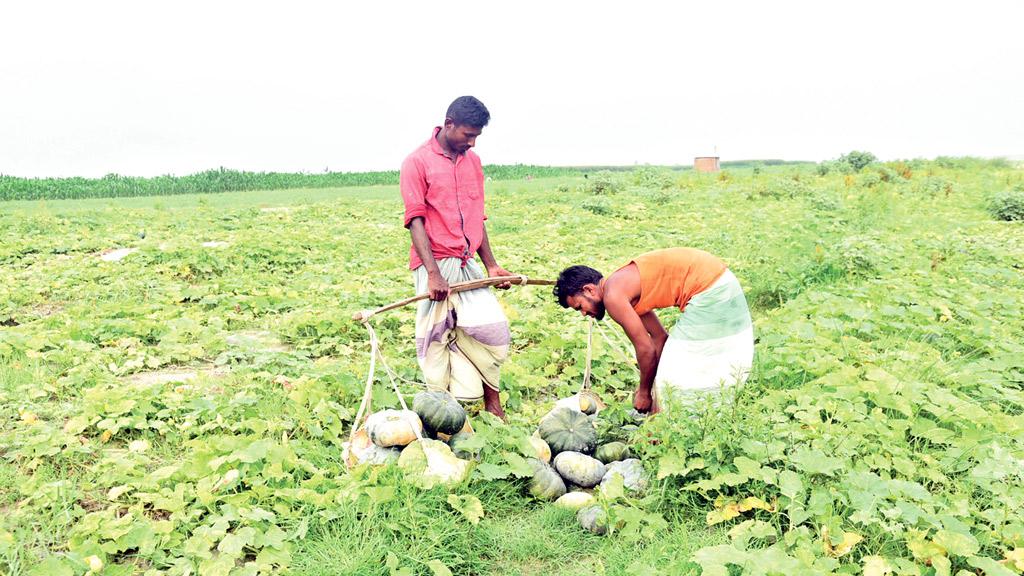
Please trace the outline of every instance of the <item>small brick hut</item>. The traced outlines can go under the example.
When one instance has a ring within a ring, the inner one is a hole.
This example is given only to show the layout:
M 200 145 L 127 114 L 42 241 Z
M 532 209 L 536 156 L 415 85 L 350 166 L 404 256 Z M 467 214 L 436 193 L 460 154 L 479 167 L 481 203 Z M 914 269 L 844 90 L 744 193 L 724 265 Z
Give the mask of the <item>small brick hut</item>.
M 712 156 L 710 157 L 695 157 L 694 162 L 694 170 L 697 172 L 707 172 L 705 173 L 717 172 L 720 170 L 719 163 L 719 156 Z

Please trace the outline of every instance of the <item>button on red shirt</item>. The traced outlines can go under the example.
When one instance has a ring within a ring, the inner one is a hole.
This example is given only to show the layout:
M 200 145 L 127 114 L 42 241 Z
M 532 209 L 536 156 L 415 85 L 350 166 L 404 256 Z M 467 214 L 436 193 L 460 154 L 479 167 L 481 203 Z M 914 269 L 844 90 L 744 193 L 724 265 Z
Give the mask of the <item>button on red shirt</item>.
M 446 157 L 436 137 L 441 127 L 435 127 L 432 136 L 405 159 L 400 170 L 400 189 L 405 207 L 404 224 L 407 229 L 414 217 L 423 217 L 426 231 L 435 259 L 458 257 L 465 261 L 473 257 L 482 242 L 484 230 L 484 177 L 479 157 L 471 150 L 457 156 L 455 162 Z M 410 269 L 417 269 L 422 263 L 414 247 L 410 247 Z

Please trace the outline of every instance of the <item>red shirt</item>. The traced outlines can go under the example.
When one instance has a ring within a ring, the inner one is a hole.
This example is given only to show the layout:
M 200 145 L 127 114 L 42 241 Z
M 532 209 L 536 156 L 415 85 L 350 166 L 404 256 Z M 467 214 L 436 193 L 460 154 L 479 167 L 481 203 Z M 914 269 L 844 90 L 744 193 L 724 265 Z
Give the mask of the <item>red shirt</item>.
M 435 127 L 432 136 L 405 159 L 400 170 L 400 189 L 405 206 L 404 225 L 408 228 L 413 218 L 422 216 L 434 259 L 457 257 L 463 259 L 463 264 L 475 254 L 483 240 L 484 228 L 484 177 L 479 157 L 471 150 L 457 156 L 455 162 L 446 157 L 436 137 L 441 127 Z M 417 269 L 422 263 L 414 247 L 410 247 L 410 269 Z

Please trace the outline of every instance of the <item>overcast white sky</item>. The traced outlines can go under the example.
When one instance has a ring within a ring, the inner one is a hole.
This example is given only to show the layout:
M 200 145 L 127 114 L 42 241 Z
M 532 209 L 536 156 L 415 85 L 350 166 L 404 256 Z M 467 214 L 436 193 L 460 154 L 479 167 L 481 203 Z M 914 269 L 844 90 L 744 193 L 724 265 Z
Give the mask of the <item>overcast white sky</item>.
M 107 2 L 5 2 L 0 9 L 0 173 L 21 176 L 182 175 L 220 166 L 249 170 L 322 172 L 396 169 L 409 151 L 426 139 L 454 97 L 473 93 L 489 107 L 493 118 L 476 145 L 484 163 L 566 165 L 621 164 L 686 164 L 717 149 L 723 160 L 762 158 L 821 160 L 855 149 L 866 149 L 884 159 L 954 155 L 1024 155 L 1024 1 L 931 2 L 906 1 L 812 2 L 706 0 L 702 2 L 383 2 Z

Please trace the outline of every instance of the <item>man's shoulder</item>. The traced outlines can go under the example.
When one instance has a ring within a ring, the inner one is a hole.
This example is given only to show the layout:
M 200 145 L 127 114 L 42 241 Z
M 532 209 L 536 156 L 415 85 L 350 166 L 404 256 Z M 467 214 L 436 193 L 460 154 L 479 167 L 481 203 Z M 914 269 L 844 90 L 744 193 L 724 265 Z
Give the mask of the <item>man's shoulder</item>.
M 406 157 L 407 160 L 411 158 L 418 157 L 422 157 L 431 152 L 430 145 L 430 141 L 429 139 L 416 146 Z
M 408 154 L 402 162 L 402 167 L 407 168 L 411 166 L 422 166 L 429 158 L 430 152 L 429 141 L 422 144 Z

